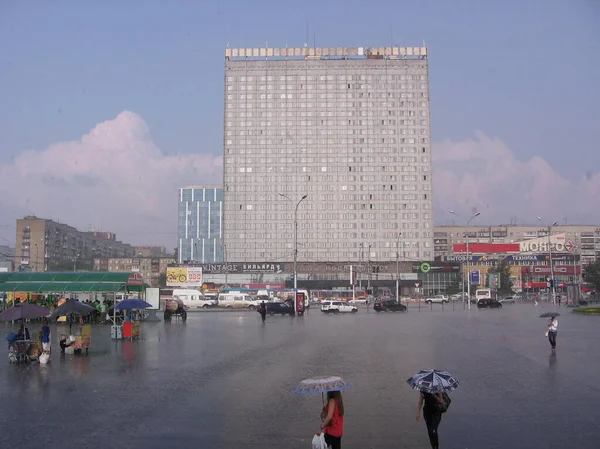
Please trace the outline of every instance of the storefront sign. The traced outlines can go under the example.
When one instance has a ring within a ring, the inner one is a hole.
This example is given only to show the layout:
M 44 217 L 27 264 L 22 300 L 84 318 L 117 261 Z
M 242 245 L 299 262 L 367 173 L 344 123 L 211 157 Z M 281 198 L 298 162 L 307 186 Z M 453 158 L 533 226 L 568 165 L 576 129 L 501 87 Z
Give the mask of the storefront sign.
M 264 263 L 266 262 L 256 263 L 244 263 L 210 264 L 187 265 L 188 268 L 200 268 L 204 274 L 226 274 L 224 273 L 232 274 L 255 273 L 279 273 L 283 271 L 284 267 L 283 263 Z
M 530 252 L 536 253 L 556 252 L 562 253 L 563 252 L 569 252 L 573 250 L 574 246 L 572 242 L 566 240 L 565 234 L 559 234 L 557 235 L 553 235 L 549 238 L 545 237 L 538 238 L 525 241 L 519 243 L 519 247 L 520 251 L 525 253 Z
M 428 273 L 451 272 L 460 272 L 460 265 L 457 263 L 433 262 L 421 262 L 412 265 L 412 272 L 415 273 L 427 274 Z

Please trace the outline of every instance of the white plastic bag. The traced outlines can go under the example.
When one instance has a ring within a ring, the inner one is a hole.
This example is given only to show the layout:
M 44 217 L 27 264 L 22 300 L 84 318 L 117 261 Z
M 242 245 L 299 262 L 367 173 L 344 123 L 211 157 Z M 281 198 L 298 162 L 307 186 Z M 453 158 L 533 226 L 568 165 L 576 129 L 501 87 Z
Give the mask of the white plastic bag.
M 327 446 L 325 442 L 324 432 L 319 435 L 315 434 L 312 440 L 312 449 L 327 449 Z
M 42 353 L 39 357 L 38 359 L 40 364 L 47 364 L 49 360 L 50 357 L 49 356 L 47 353 Z

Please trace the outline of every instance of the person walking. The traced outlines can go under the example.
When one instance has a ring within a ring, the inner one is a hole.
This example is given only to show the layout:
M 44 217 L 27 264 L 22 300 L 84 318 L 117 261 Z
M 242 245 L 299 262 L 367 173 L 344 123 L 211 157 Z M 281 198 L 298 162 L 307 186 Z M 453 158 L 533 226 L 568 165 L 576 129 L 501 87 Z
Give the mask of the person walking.
M 263 300 L 260 306 L 260 313 L 263 324 L 264 323 L 266 318 L 267 311 L 267 307 L 264 301 Z
M 420 420 L 421 408 L 423 411 L 423 415 L 427 428 L 429 438 L 432 449 L 439 449 L 438 428 L 443 414 L 438 409 L 438 404 L 442 405 L 444 404 L 443 393 L 438 393 L 434 394 L 421 390 L 419 396 L 416 418 L 417 422 Z
M 41 336 L 42 350 L 49 355 L 51 350 L 50 335 L 50 329 L 48 325 L 48 321 L 44 318 L 43 325 L 41 332 Z
M 556 339 L 557 335 L 558 321 L 557 317 L 551 317 L 549 322 L 548 324 L 548 328 L 547 335 L 553 351 L 555 350 L 556 346 Z
M 339 391 L 329 391 L 327 394 L 327 403 L 325 407 L 323 407 L 321 414 L 322 424 L 317 432 L 317 436 L 324 432 L 326 445 L 332 449 L 341 449 L 341 439 L 343 435 L 344 423 L 344 407 L 341 392 Z

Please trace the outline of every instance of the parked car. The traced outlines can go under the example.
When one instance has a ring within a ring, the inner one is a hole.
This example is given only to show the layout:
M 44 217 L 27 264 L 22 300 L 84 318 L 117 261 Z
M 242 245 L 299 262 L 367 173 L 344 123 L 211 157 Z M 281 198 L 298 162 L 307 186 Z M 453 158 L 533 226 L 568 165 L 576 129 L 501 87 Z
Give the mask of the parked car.
M 379 312 L 384 311 L 386 312 L 391 311 L 393 312 L 398 311 L 406 311 L 408 307 L 394 300 L 385 300 L 383 301 L 379 301 L 375 302 L 373 307 L 375 311 Z
M 515 297 L 513 296 L 507 296 L 505 297 L 500 299 L 499 302 L 502 303 L 515 303 Z
M 186 308 L 204 308 L 213 307 L 217 305 L 217 300 L 213 297 L 207 297 L 203 296 L 201 292 L 197 290 L 193 289 L 173 289 L 173 299 L 180 299 L 183 303 Z
M 272 316 L 277 314 L 284 315 L 293 315 L 293 308 L 289 304 L 282 302 L 268 302 L 264 301 L 267 309 L 267 313 Z M 260 312 L 260 307 L 261 306 L 257 307 L 257 312 Z
M 448 296 L 444 295 L 435 295 L 425 299 L 426 304 L 437 303 L 447 303 L 450 301 L 449 300 Z
M 478 300 L 477 305 L 478 308 L 500 308 L 502 307 L 502 303 L 492 298 L 482 298 Z
M 341 301 L 323 301 L 321 305 L 321 311 L 325 313 L 342 313 L 357 312 L 358 308 Z
M 231 309 L 229 308 L 240 309 L 252 309 L 257 308 L 262 301 L 255 300 L 247 294 L 239 293 L 227 293 L 225 294 L 220 294 L 218 298 L 218 305 L 220 308 L 224 308 Z

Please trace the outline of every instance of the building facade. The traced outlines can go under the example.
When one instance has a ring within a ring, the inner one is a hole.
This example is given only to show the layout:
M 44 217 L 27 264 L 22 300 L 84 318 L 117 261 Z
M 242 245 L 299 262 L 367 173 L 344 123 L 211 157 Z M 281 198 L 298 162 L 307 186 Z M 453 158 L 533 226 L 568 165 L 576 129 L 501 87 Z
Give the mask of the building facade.
M 548 227 L 544 226 L 501 225 L 497 226 L 476 226 L 472 225 L 468 228 L 464 226 L 435 226 L 434 233 L 435 256 L 440 257 L 455 253 L 455 244 L 466 244 L 466 237 L 468 232 L 470 244 L 520 244 L 519 252 L 526 253 L 550 253 L 543 245 L 532 246 L 531 241 L 548 239 Z M 600 226 L 590 225 L 556 225 L 551 228 L 551 239 L 553 243 L 550 248 L 556 254 L 561 253 L 578 255 L 584 265 L 600 259 Z M 470 246 L 470 253 L 476 254 L 475 246 Z M 555 245 L 562 241 L 562 246 Z
M 116 258 L 95 258 L 93 261 L 93 267 L 94 271 L 122 272 L 130 272 L 139 273 L 142 277 L 145 283 L 153 287 L 160 287 L 165 285 L 161 285 L 161 274 L 166 276 L 167 266 L 170 264 L 175 263 L 175 259 L 171 257 L 118 257 Z
M 299 261 L 311 262 L 334 261 L 394 261 L 397 253 L 405 260 L 432 260 L 434 256 L 431 161 L 429 85 L 427 51 L 424 47 L 358 48 L 227 49 L 225 54 L 224 201 L 224 237 L 228 261 L 260 260 L 291 261 L 296 249 Z
M 179 189 L 178 214 L 178 252 L 177 257 L 178 263 L 194 262 L 203 263 L 217 263 L 223 261 L 222 230 L 223 189 L 216 186 L 190 186 Z
M 93 259 L 97 257 L 132 257 L 136 254 L 134 247 L 116 240 L 116 234 L 108 232 L 82 232 L 66 224 L 32 216 L 27 216 L 21 219 L 17 219 L 16 228 L 16 245 L 15 266 L 22 270 L 41 271 L 66 271 L 89 270 L 93 269 Z

